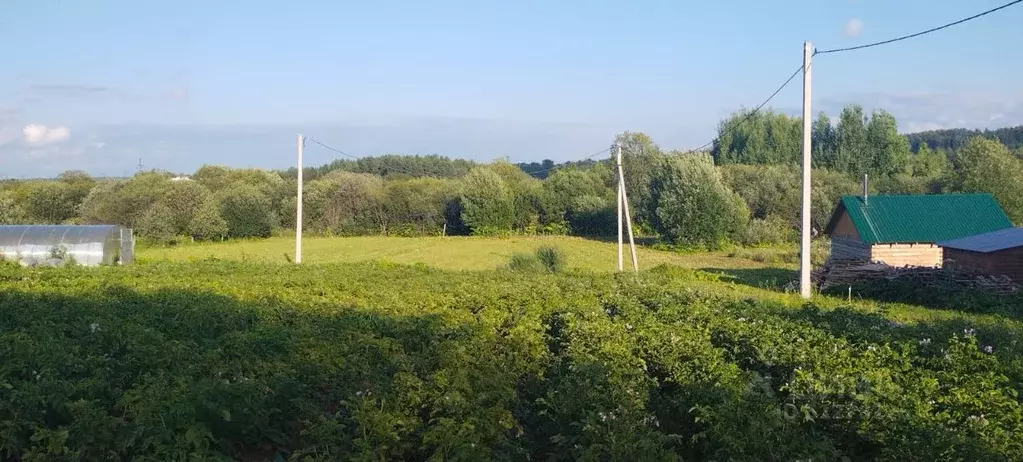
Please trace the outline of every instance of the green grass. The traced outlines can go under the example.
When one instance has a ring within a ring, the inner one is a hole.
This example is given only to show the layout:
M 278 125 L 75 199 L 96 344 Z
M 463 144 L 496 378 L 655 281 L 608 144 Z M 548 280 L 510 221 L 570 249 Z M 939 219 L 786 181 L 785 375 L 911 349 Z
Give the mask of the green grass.
M 616 243 L 561 236 L 492 238 L 482 237 L 421 237 L 415 238 L 372 236 L 359 237 L 312 237 L 303 240 L 303 263 L 313 264 L 382 261 L 406 264 L 424 264 L 431 267 L 448 270 L 490 270 L 507 264 L 514 253 L 532 253 L 540 246 L 551 245 L 559 248 L 567 255 L 567 268 L 597 271 L 612 271 L 617 263 Z M 137 259 L 144 261 L 193 261 L 211 258 L 239 261 L 286 263 L 294 254 L 294 238 L 281 238 L 139 249 Z M 768 261 L 756 261 L 743 255 L 729 256 L 729 252 L 678 253 L 639 247 L 637 253 L 640 269 L 647 269 L 666 264 L 688 268 L 765 268 L 771 266 L 790 268 L 791 264 Z M 623 258 L 626 268 L 631 268 L 631 258 L 627 247 Z

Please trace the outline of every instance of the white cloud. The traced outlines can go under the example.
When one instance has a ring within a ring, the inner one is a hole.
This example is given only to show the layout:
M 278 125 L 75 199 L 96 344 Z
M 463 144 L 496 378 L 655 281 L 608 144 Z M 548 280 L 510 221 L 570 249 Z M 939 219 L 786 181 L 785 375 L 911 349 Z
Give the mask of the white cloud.
M 23 129 L 24 140 L 26 144 L 37 146 L 64 142 L 70 138 L 70 131 L 66 126 L 50 127 L 39 124 L 28 124 Z
M 844 34 L 849 37 L 858 37 L 862 31 L 863 23 L 859 19 L 853 18 L 847 22 L 844 28 Z

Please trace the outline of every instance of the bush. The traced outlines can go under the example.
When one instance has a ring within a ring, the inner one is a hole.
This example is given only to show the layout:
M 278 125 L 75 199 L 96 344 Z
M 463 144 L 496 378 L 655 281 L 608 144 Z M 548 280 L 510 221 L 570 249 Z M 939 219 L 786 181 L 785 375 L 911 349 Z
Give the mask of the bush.
M 752 219 L 739 236 L 739 240 L 743 245 L 750 246 L 776 245 L 786 243 L 798 241 L 798 233 L 791 227 L 787 221 L 780 218 L 771 216 L 766 219 Z
M 749 211 L 744 201 L 723 183 L 720 173 L 715 168 L 709 156 L 701 154 L 697 155 L 678 155 L 664 159 L 654 178 L 653 191 L 656 207 L 655 229 L 671 242 L 683 245 L 700 245 L 712 248 L 718 248 L 729 239 L 737 235 L 746 225 L 749 218 Z
M 556 273 L 561 272 L 564 268 L 566 264 L 566 259 L 564 253 L 558 248 L 550 246 L 541 246 L 536 251 L 536 258 L 549 272 Z
M 168 243 L 176 236 L 177 232 L 174 213 L 169 207 L 161 203 L 156 203 L 146 211 L 139 221 L 137 229 L 137 233 L 142 237 L 154 243 Z
M 471 170 L 464 180 L 460 197 L 462 208 L 462 220 L 469 228 L 474 235 L 483 234 L 481 231 L 492 233 L 498 230 L 506 230 L 511 231 L 515 220 L 515 203 L 513 193 L 498 174 L 491 170 L 484 168 L 478 167 Z
M 229 237 L 270 237 L 275 220 L 271 213 L 271 204 L 269 198 L 255 187 L 247 184 L 237 184 L 218 194 L 221 215 L 227 224 Z
M 209 198 L 195 212 L 190 223 L 189 223 L 187 232 L 195 240 L 202 241 L 223 240 L 227 235 L 229 230 L 228 225 L 220 213 L 220 207 L 215 199 Z
M 539 273 L 545 271 L 545 268 L 536 256 L 528 253 L 514 253 L 510 258 L 508 264 L 508 268 L 513 271 L 529 273 Z

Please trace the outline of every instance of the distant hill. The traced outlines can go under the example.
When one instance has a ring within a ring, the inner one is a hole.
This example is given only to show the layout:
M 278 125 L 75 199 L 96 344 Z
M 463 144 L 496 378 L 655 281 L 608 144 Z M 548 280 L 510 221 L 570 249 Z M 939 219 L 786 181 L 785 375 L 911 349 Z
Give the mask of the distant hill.
M 982 136 L 1000 141 L 1011 149 L 1016 150 L 1023 148 L 1023 126 L 1001 128 L 994 130 L 973 130 L 960 128 L 928 131 L 906 134 L 912 149 L 915 153 L 922 143 L 926 143 L 932 149 L 956 150 L 966 144 L 971 137 Z

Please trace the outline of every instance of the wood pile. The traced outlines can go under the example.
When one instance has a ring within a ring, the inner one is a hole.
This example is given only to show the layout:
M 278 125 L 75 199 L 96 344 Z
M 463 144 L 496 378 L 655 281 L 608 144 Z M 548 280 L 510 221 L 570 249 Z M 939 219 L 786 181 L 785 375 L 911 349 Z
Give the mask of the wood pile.
M 1000 295 L 1019 294 L 1020 286 L 1006 276 L 996 276 L 971 273 L 947 268 L 929 267 L 894 267 L 874 262 L 854 261 L 852 262 L 830 262 L 813 271 L 811 279 L 814 285 L 821 291 L 834 287 L 847 287 L 860 283 L 880 279 L 893 280 L 897 279 L 906 280 L 930 287 L 978 289 Z

